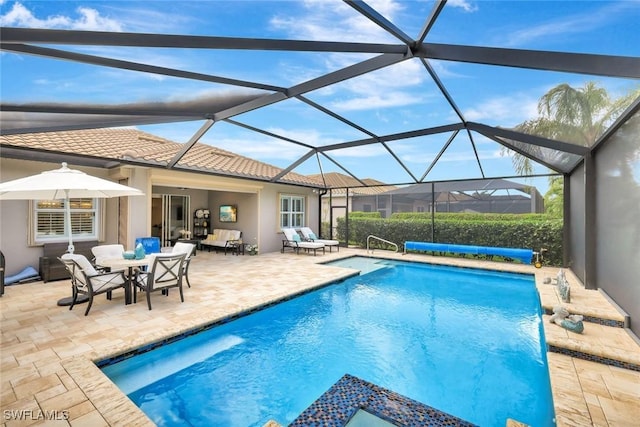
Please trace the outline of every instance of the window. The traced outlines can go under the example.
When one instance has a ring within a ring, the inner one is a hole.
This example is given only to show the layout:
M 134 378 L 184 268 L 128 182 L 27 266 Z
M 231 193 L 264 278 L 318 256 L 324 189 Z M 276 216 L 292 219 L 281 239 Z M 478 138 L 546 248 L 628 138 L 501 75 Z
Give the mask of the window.
M 279 222 L 281 228 L 298 227 L 303 227 L 305 224 L 305 196 L 280 195 L 280 218 Z
M 64 241 L 68 239 L 65 224 L 65 206 L 66 200 L 39 200 L 34 203 L 34 239 L 36 243 L 44 243 L 49 242 Z M 98 204 L 96 199 L 78 199 L 69 199 L 72 234 L 73 239 L 85 239 L 89 238 L 94 239 L 98 239 Z

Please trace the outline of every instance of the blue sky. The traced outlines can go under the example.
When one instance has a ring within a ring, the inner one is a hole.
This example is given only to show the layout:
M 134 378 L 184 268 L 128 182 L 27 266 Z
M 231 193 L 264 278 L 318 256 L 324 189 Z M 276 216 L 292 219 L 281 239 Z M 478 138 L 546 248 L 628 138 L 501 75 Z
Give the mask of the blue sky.
M 346 4 L 328 0 L 288 1 L 0 1 L 1 26 L 288 39 L 399 43 Z M 487 1 L 450 0 L 427 37 L 426 42 L 629 56 L 640 54 L 637 26 L 640 19 L 640 1 Z M 0 57 L 2 102 L 28 102 L 37 101 L 111 103 L 182 100 L 214 95 L 252 92 L 248 89 L 2 52 Z M 380 136 L 459 121 L 419 61 L 414 59 L 304 95 Z M 562 82 L 581 87 L 588 81 L 596 81 L 615 98 L 637 87 L 637 81 L 431 60 L 431 64 L 467 120 L 508 128 L 536 116 L 537 101 L 548 89 Z M 80 52 L 285 87 L 289 87 L 369 58 L 366 54 L 348 54 L 189 50 L 99 47 L 71 47 Z M 361 139 L 368 136 L 292 98 L 233 118 L 238 121 L 315 146 Z M 223 122 L 217 122 L 201 141 L 285 168 L 309 150 Z M 386 182 L 409 182 L 413 180 L 381 146 L 368 146 L 330 153 L 333 158 L 361 178 L 371 177 Z M 467 137 L 457 137 L 425 180 L 481 177 Z M 411 37 L 417 36 L 433 6 L 433 1 L 380 1 L 367 2 Z M 420 178 L 450 135 L 446 134 L 388 143 L 415 176 Z M 486 176 L 514 175 L 509 157 L 501 154 L 499 145 L 476 134 L 474 139 Z M 145 131 L 180 142 L 186 142 L 201 125 L 202 121 L 138 127 Z M 295 170 L 300 173 L 319 173 L 318 160 L 308 161 Z M 343 172 L 326 158 L 321 163 L 322 170 Z M 532 182 L 544 191 L 546 179 Z M 537 173 L 547 173 L 546 167 L 536 167 Z

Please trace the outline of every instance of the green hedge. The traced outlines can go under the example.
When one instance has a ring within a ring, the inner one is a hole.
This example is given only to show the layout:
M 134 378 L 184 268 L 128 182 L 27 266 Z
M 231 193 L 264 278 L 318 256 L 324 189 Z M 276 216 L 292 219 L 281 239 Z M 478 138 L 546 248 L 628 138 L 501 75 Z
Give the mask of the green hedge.
M 545 265 L 562 266 L 562 248 L 563 224 L 561 220 L 538 214 L 537 221 L 527 217 L 521 221 L 511 219 L 506 221 L 488 220 L 482 221 L 476 218 L 469 220 L 465 219 L 435 218 L 434 242 L 455 244 L 532 249 L 537 252 L 542 248 L 549 250 L 545 255 Z M 394 242 L 402 249 L 405 241 L 418 241 L 431 242 L 431 217 L 400 219 L 393 218 L 385 219 L 368 218 L 350 215 L 348 243 L 365 247 L 367 236 L 374 235 L 386 240 Z M 346 222 L 344 217 L 337 220 L 338 239 L 346 242 Z M 377 247 L 384 247 L 384 243 L 376 242 Z

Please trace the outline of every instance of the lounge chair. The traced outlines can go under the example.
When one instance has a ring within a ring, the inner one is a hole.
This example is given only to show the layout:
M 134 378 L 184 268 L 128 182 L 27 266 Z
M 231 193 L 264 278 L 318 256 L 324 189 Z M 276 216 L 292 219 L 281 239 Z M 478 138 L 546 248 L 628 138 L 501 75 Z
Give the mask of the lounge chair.
M 305 240 L 313 242 L 322 243 L 330 249 L 330 253 L 332 251 L 332 247 L 336 247 L 339 252 L 339 240 L 318 239 L 316 235 L 311 228 L 307 227 L 302 227 L 300 230 Z
M 148 272 L 136 272 L 135 287 L 141 289 L 146 293 L 146 297 L 149 310 L 152 310 L 150 295 L 154 292 L 159 291 L 168 296 L 168 289 L 177 287 L 179 290 L 181 302 L 184 302 L 182 282 L 183 274 L 183 263 L 186 255 L 183 253 L 178 254 L 154 254 L 150 255 L 150 264 Z M 134 290 L 134 303 L 136 300 L 137 291 Z
M 317 249 L 322 249 L 324 255 L 325 251 L 325 246 L 323 243 L 307 241 L 303 241 L 299 234 L 292 228 L 283 228 L 282 231 L 285 237 L 282 242 L 282 248 L 281 252 L 284 253 L 285 249 L 290 248 L 294 251 L 299 254 L 300 249 L 303 249 L 307 251 L 313 250 L 314 255 L 315 257 Z
M 84 255 L 67 253 L 62 255 L 59 259 L 64 265 L 69 273 L 71 278 L 73 294 L 71 303 L 69 307 L 70 311 L 78 300 L 78 296 L 82 294 L 88 296 L 88 305 L 84 315 L 87 316 L 92 305 L 94 296 L 100 294 L 105 293 L 109 296 L 113 290 L 122 288 L 125 292 L 125 301 L 129 300 L 129 288 L 127 279 L 122 271 L 103 273 L 98 272 Z

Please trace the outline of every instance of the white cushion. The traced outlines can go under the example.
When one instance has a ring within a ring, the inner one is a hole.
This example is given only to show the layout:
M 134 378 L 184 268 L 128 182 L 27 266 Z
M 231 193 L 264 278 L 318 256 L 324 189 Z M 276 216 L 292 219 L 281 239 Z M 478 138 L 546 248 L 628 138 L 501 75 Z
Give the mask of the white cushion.
M 64 259 L 70 259 L 75 261 L 84 273 L 88 276 L 92 276 L 98 274 L 98 273 L 85 256 L 80 254 L 74 254 L 64 253 L 61 258 Z
M 101 265 L 101 261 L 105 259 L 116 258 L 121 258 L 124 251 L 124 246 L 120 244 L 111 244 L 107 245 L 101 245 L 93 247 L 91 250 L 95 258 L 96 264 Z
M 295 230 L 294 230 L 290 228 L 283 228 L 282 231 L 285 236 L 286 240 L 291 241 L 295 240 L 294 239 L 293 235 L 295 234 Z
M 91 278 L 91 284 L 95 292 L 101 291 L 104 287 L 112 288 L 121 286 L 126 281 L 121 273 L 107 273 Z
M 171 252 L 174 254 L 178 253 L 182 253 L 186 254 L 186 259 L 188 259 L 191 255 L 195 246 L 195 244 L 191 243 L 181 242 L 177 242 L 173 247 L 173 248 Z

